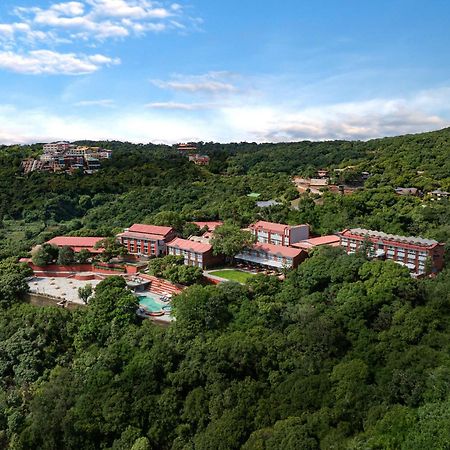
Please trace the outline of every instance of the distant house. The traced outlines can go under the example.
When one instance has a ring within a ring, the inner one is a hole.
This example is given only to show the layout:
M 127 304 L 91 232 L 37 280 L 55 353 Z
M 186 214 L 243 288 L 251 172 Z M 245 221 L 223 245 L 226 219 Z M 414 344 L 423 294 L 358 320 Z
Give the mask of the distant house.
M 61 236 L 57 236 L 46 242 L 48 244 L 59 247 L 70 247 L 75 253 L 79 253 L 83 250 L 87 250 L 92 254 L 99 254 L 103 252 L 103 248 L 95 248 L 96 244 L 106 238 L 103 237 L 83 237 Z
M 439 190 L 433 190 L 435 191 L 431 191 L 430 194 L 433 198 L 438 200 L 450 198 L 450 192 L 443 191 Z
M 236 255 L 235 254 L 235 259 L 243 262 L 247 264 L 259 266 L 277 270 L 286 269 L 291 269 L 296 267 L 307 257 L 307 253 L 301 249 L 266 243 L 257 242 L 251 247 L 245 249 Z
M 167 244 L 167 252 L 169 255 L 184 256 L 184 265 L 195 266 L 203 269 L 208 268 L 221 263 L 223 261 L 223 257 L 213 255 L 212 244 L 190 240 L 180 238 L 176 238 Z
M 397 195 L 406 196 L 418 196 L 422 193 L 419 190 L 419 189 L 412 187 L 397 187 L 396 189 L 395 187 L 395 192 Z
M 260 201 L 256 202 L 256 206 L 260 208 L 266 208 L 274 206 L 281 205 L 281 203 L 275 200 L 270 200 L 266 201 Z
M 190 162 L 194 162 L 194 164 L 199 165 L 208 165 L 210 161 L 210 157 L 206 155 L 194 154 L 188 156 L 188 158 Z
M 316 172 L 318 178 L 327 178 L 329 174 L 328 170 L 321 169 Z
M 196 225 L 201 229 L 207 228 L 207 231 L 213 231 L 218 227 L 223 225 L 223 222 L 221 221 L 193 221 L 195 222 L 191 222 Z
M 265 243 L 282 246 L 289 246 L 297 242 L 308 239 L 309 235 L 309 225 L 305 224 L 294 226 L 283 224 L 263 221 L 259 221 L 249 226 L 249 229 L 255 237 L 257 242 L 261 243 Z
M 340 246 L 340 237 L 337 235 L 325 235 L 327 236 L 322 236 L 308 239 L 292 244 L 293 247 L 301 249 L 309 253 L 312 249 L 322 246 L 330 246 L 335 247 Z
M 186 153 L 193 152 L 197 151 L 197 147 L 195 144 L 191 143 L 180 143 L 177 145 L 177 149 L 181 154 Z
M 129 254 L 140 256 L 159 256 L 166 253 L 166 243 L 173 239 L 175 237 L 175 233 L 174 229 L 170 227 L 141 224 L 135 224 L 116 236 L 119 242 L 127 248 Z
M 383 258 L 392 260 L 406 267 L 413 273 L 420 275 L 426 273 L 426 262 L 429 261 L 431 271 L 435 273 L 441 270 L 444 264 L 444 244 L 434 240 L 417 237 L 409 237 L 389 234 L 377 231 L 358 228 L 347 229 L 340 233 L 340 245 L 349 253 L 354 253 L 364 245 L 369 244 L 371 248 L 369 253 L 375 257 Z
M 44 169 L 45 162 L 37 159 L 29 158 L 22 161 L 21 166 L 22 170 L 25 174 L 36 171 L 40 171 Z

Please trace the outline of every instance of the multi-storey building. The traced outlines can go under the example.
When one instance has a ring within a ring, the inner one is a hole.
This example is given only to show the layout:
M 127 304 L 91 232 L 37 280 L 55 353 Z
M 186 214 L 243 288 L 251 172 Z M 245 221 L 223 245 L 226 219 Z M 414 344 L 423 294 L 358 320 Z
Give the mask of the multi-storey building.
M 262 266 L 271 269 L 279 270 L 284 269 L 290 269 L 294 268 L 307 257 L 307 253 L 301 249 L 266 243 L 257 242 L 251 247 L 245 249 L 236 255 L 235 254 L 235 259 L 251 265 Z
M 442 269 L 444 264 L 444 244 L 432 239 L 425 239 L 418 237 L 409 237 L 394 235 L 376 231 L 358 228 L 347 229 L 340 233 L 340 245 L 350 254 L 362 249 L 371 256 L 381 258 L 389 259 L 407 267 L 412 272 L 418 275 L 426 274 L 427 268 L 434 274 Z
M 44 153 L 53 153 L 64 152 L 69 150 L 75 147 L 74 145 L 69 143 L 65 141 L 61 141 L 59 142 L 43 144 L 45 145 L 43 147 Z
M 209 243 L 193 241 L 179 238 L 176 238 L 167 244 L 167 253 L 170 255 L 184 256 L 184 265 L 196 266 L 204 269 L 220 263 L 223 261 L 223 257 L 214 255 L 212 247 Z
M 170 227 L 150 225 L 140 224 L 134 224 L 129 228 L 124 230 L 124 232 L 117 235 L 119 242 L 127 248 L 129 254 L 140 256 L 159 256 L 166 253 L 166 243 L 170 241 L 175 237 L 175 233 L 174 229 Z
M 303 240 L 308 239 L 309 235 L 309 225 L 305 224 L 294 226 L 263 221 L 259 221 L 254 224 L 250 225 L 249 229 L 255 237 L 257 242 L 261 243 L 265 243 L 282 246 L 289 246 Z

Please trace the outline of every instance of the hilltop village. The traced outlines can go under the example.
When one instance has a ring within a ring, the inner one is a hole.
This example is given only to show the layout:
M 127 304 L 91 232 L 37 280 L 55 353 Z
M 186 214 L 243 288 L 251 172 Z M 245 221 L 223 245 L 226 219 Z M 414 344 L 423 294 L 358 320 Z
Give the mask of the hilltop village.
M 112 154 L 111 150 L 103 149 L 99 147 L 80 146 L 64 141 L 59 142 L 49 143 L 43 145 L 43 153 L 37 158 L 28 158 L 22 161 L 21 167 L 24 174 L 35 172 L 73 173 L 77 171 L 81 171 L 86 174 L 92 174 L 99 170 L 101 166 L 101 160 L 110 159 Z

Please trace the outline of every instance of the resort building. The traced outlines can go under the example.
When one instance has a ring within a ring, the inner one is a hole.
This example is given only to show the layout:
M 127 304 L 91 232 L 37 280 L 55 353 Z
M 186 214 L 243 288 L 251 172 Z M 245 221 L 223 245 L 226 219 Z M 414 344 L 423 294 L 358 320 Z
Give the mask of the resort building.
M 61 142 L 49 143 L 43 145 L 43 149 L 44 153 L 52 153 L 65 152 L 75 147 L 75 145 L 68 143 L 70 142 L 63 141 L 59 141 Z
M 185 153 L 194 152 L 198 149 L 197 148 L 196 144 L 192 143 L 180 143 L 177 145 L 177 149 L 180 153 L 184 154 Z
M 95 245 L 102 240 L 106 238 L 102 237 L 83 237 L 61 236 L 57 236 L 50 240 L 45 243 L 48 244 L 59 247 L 70 247 L 75 253 L 79 253 L 83 250 L 87 250 L 92 254 L 99 254 L 103 252 L 103 248 L 95 248 Z
M 213 255 L 212 247 L 209 243 L 192 241 L 180 238 L 176 238 L 167 244 L 167 253 L 170 255 L 184 256 L 184 265 L 196 266 L 204 269 L 219 264 L 223 261 L 223 257 Z
M 432 197 L 432 199 L 438 199 L 436 200 L 446 199 L 450 198 L 450 192 L 448 192 L 440 190 L 433 190 L 435 191 L 431 191 L 430 194 Z
M 124 232 L 117 235 L 119 242 L 127 248 L 129 254 L 140 256 L 159 256 L 166 253 L 166 243 L 175 237 L 175 233 L 174 229 L 170 227 L 150 225 L 140 224 L 134 224 L 129 228 L 124 230 Z
M 308 239 L 292 244 L 293 247 L 301 249 L 308 253 L 312 250 L 318 247 L 323 246 L 331 246 L 333 247 L 340 246 L 340 237 L 336 235 L 325 235 L 327 236 L 322 236 Z
M 210 157 L 206 155 L 194 154 L 188 156 L 188 158 L 190 162 L 194 162 L 194 164 L 199 165 L 208 165 L 210 161 Z
M 357 251 L 361 248 L 368 248 L 369 254 L 375 257 L 389 259 L 407 267 L 412 272 L 418 275 L 426 274 L 427 264 L 429 264 L 428 268 L 433 274 L 439 271 L 443 268 L 444 262 L 444 244 L 434 240 L 417 237 L 409 237 L 394 235 L 376 231 L 358 228 L 347 229 L 340 233 L 340 245 L 349 253 L 353 253 Z
M 291 269 L 297 267 L 307 256 L 306 252 L 300 249 L 278 245 L 256 242 L 251 248 L 245 249 L 239 254 L 235 255 L 235 259 L 250 265 L 262 266 L 271 269 L 279 270 L 284 269 Z
M 294 226 L 263 221 L 259 221 L 254 224 L 250 225 L 248 229 L 253 233 L 258 243 L 265 243 L 282 246 L 290 246 L 295 243 L 308 239 L 309 235 L 309 225 L 305 224 Z

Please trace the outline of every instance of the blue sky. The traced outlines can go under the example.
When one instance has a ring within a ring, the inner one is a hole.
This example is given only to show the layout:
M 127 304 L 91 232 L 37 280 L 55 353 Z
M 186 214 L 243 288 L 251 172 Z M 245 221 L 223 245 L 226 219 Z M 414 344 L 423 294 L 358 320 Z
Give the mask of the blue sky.
M 307 139 L 361 139 L 438 129 L 450 125 L 450 60 L 447 55 L 450 42 L 450 2 L 442 0 L 379 0 L 375 1 L 337 0 L 305 1 L 217 1 L 84 0 L 64 1 L 42 0 L 1 0 L 0 12 L 0 143 L 85 139 L 117 139 L 137 142 L 222 141 L 281 141 Z

